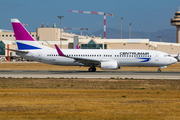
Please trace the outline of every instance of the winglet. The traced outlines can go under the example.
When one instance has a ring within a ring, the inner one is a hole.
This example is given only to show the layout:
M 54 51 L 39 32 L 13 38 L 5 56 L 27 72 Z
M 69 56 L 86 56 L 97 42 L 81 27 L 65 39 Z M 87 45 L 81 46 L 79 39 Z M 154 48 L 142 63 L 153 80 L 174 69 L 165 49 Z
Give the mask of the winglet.
M 78 49 L 80 49 L 77 44 L 76 47 Z
M 60 56 L 66 57 L 65 56 L 63 53 L 55 43 L 55 47 L 59 55 Z

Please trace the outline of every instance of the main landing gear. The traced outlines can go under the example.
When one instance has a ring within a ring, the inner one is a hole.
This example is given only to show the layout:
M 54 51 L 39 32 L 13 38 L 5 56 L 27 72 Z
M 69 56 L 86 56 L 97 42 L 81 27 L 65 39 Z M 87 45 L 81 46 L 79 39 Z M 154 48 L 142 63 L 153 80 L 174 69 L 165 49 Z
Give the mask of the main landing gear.
M 90 72 L 96 72 L 96 68 L 95 67 L 91 67 L 87 70 Z
M 159 67 L 158 72 L 159 73 L 161 73 L 161 69 Z

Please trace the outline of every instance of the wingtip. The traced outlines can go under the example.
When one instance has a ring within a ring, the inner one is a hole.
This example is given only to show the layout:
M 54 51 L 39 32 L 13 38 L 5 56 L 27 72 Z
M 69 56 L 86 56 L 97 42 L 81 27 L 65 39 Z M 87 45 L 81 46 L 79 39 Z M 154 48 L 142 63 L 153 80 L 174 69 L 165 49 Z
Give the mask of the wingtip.
M 58 46 L 55 44 L 54 43 L 56 50 Z

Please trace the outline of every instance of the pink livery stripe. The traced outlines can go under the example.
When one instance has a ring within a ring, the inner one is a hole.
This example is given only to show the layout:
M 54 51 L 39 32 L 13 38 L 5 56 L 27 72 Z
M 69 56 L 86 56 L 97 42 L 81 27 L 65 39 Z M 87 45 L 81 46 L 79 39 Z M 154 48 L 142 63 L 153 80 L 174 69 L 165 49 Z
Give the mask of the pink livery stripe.
M 11 19 L 12 25 L 14 32 L 16 40 L 33 41 L 35 41 L 32 37 L 20 22 L 18 19 Z

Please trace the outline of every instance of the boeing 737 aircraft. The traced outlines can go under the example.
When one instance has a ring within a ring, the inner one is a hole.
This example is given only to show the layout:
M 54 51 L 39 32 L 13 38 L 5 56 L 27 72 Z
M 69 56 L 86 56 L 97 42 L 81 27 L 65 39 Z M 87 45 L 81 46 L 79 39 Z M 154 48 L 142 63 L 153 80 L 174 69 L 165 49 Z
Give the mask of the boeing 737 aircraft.
M 177 60 L 166 53 L 158 51 L 150 50 L 146 50 L 124 49 L 105 49 L 107 50 L 102 49 L 98 49 L 94 50 L 90 49 L 59 49 L 57 45 L 55 45 L 56 49 L 55 49 L 38 44 L 32 37 L 24 27 L 18 19 L 11 19 L 12 24 L 18 48 L 18 50 L 8 49 L 15 52 L 16 52 L 16 54 L 28 60 L 32 60 L 37 61 L 44 63 L 56 65 L 69 66 L 82 66 L 89 67 L 89 72 L 94 72 L 96 71 L 96 67 L 99 67 L 104 70 L 113 70 L 120 69 L 122 65 L 123 66 L 128 66 L 149 67 L 159 67 L 158 72 L 161 72 L 161 68 L 166 68 L 167 66 L 177 62 Z

